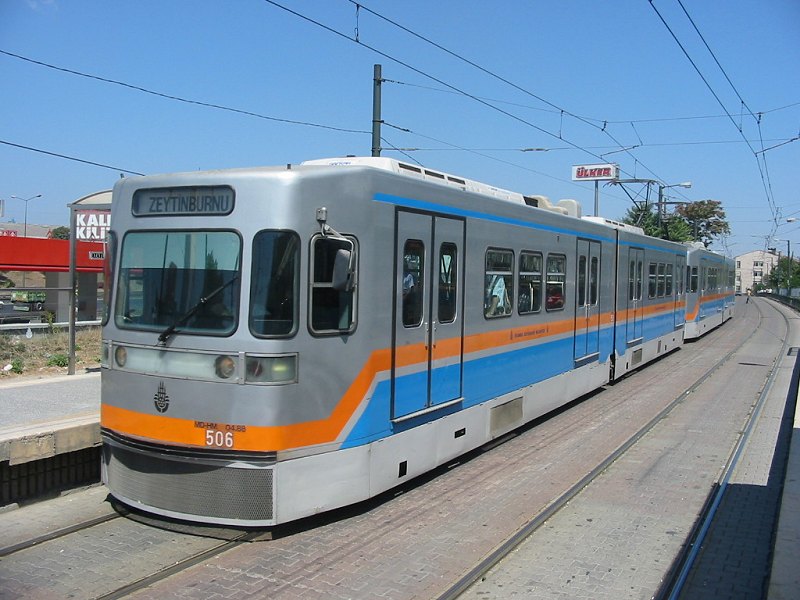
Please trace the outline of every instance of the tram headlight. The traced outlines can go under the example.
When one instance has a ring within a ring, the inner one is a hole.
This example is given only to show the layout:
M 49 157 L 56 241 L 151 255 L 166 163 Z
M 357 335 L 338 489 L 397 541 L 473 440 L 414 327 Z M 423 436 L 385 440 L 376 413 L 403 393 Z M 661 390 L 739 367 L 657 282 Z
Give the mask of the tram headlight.
M 214 365 L 216 375 L 223 379 L 228 379 L 235 374 L 236 368 L 236 362 L 231 356 L 225 355 L 221 355 L 216 358 Z
M 272 356 L 246 356 L 246 370 L 245 381 L 249 383 L 290 383 L 297 380 L 297 355 Z
M 115 361 L 118 366 L 124 368 L 126 364 L 127 360 L 127 349 L 122 346 L 116 346 L 114 353 Z

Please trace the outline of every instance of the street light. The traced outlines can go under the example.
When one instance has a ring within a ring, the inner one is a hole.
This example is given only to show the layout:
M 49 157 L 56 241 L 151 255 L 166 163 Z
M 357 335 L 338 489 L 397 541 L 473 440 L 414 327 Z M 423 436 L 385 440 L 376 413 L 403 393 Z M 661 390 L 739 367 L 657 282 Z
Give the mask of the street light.
M 13 195 L 10 197 L 12 198 L 21 200 L 25 202 L 24 230 L 24 237 L 27 237 L 27 216 L 28 202 L 33 199 L 40 198 L 43 194 L 39 194 L 26 199 Z
M 675 187 L 692 188 L 692 182 L 690 181 L 674 184 L 663 184 L 661 181 L 653 179 L 636 178 L 632 179 L 617 179 L 609 183 L 618 185 L 628 183 L 639 183 L 647 185 L 647 197 L 645 203 L 645 207 L 649 198 L 651 185 L 658 185 L 657 215 L 660 224 L 662 220 L 662 215 L 665 215 L 665 205 L 667 204 L 664 200 L 664 190 L 670 188 Z M 678 204 L 685 204 L 683 202 Z

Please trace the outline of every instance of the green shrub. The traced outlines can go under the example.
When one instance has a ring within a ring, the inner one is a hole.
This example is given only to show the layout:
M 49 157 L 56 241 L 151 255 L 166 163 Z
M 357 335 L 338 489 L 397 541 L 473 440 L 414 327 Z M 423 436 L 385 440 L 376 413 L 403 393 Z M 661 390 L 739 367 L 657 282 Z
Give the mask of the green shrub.
M 12 367 L 11 371 L 17 374 L 21 374 L 24 371 L 22 359 L 17 358 L 13 359 L 11 363 Z
M 69 360 L 68 356 L 64 354 L 58 353 L 50 356 L 47 362 L 47 366 L 51 366 L 64 367 L 68 366 Z

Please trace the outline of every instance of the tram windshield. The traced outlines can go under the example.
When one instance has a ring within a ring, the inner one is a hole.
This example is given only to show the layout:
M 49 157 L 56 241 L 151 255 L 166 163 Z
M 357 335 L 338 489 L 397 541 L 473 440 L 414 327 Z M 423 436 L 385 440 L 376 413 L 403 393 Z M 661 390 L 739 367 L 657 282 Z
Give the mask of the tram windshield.
M 236 328 L 240 285 L 241 241 L 236 233 L 224 231 L 152 231 L 148 232 L 132 232 L 126 235 L 122 244 L 114 317 L 117 326 L 126 329 L 153 330 L 197 334 L 228 335 Z

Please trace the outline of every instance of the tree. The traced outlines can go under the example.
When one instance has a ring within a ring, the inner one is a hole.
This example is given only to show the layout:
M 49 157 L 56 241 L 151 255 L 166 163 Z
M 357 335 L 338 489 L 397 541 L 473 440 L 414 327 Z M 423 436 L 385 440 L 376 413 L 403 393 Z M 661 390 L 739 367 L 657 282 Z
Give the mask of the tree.
M 68 240 L 70 236 L 70 231 L 69 227 L 63 226 L 59 226 L 54 228 L 50 232 L 50 238 L 57 239 Z
M 715 237 L 730 234 L 730 226 L 725 219 L 726 215 L 721 206 L 721 202 L 714 200 L 702 200 L 690 203 L 678 205 L 675 213 L 687 222 L 693 234 L 692 238 L 703 243 L 705 247 L 709 246 Z
M 772 271 L 768 276 L 766 280 L 773 289 L 788 288 L 790 289 L 800 287 L 800 263 L 787 257 L 781 257 L 778 261 Z
M 660 238 L 660 232 L 657 220 L 657 216 L 652 209 L 652 205 L 646 204 L 636 204 L 628 209 L 624 217 L 621 219 L 623 223 L 640 227 L 644 230 L 645 234 Z
M 653 205 L 647 204 L 637 204 L 629 209 L 621 222 L 641 227 L 648 236 L 679 242 L 684 242 L 692 239 L 692 230 L 688 223 L 681 217 L 675 214 L 669 215 L 660 223 L 657 215 L 653 210 Z

